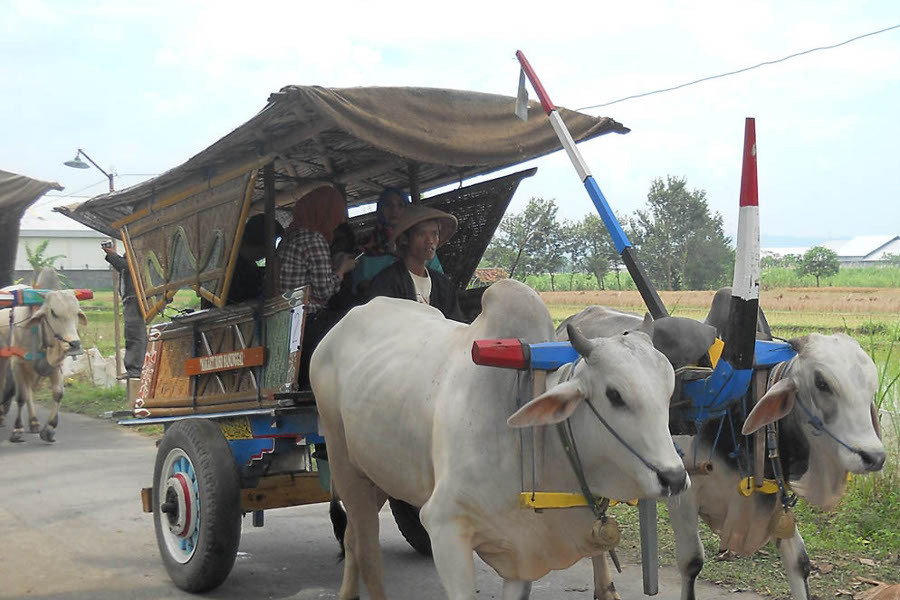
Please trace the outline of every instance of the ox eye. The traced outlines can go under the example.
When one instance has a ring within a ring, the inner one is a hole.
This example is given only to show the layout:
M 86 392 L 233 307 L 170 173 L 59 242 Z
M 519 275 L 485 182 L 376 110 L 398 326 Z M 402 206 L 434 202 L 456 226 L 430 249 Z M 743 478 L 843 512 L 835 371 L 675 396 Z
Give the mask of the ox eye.
M 53 318 L 57 318 L 57 314 L 56 314 L 55 310 L 51 309 L 51 315 Z
M 608 387 L 606 390 L 606 395 L 612 406 L 616 408 L 625 408 L 626 405 L 620 394 L 618 390 L 614 388 Z
M 815 386 L 818 391 L 825 393 L 830 393 L 830 387 L 821 374 L 817 372 L 815 375 Z

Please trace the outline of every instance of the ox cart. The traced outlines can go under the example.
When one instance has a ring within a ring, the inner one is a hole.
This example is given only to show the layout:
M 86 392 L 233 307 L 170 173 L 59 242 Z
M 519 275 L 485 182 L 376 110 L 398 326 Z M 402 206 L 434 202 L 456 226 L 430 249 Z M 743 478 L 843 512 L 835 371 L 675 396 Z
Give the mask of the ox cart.
M 335 89 L 289 86 L 274 94 L 260 113 L 180 166 L 132 188 L 100 196 L 61 212 L 124 243 L 137 296 L 146 322 L 159 321 L 179 289 L 192 288 L 209 308 L 177 315 L 152 325 L 141 379 L 129 385 L 133 416 L 122 425 L 162 424 L 166 432 L 159 446 L 151 487 L 142 490 L 143 510 L 153 513 L 160 555 L 174 583 L 188 591 L 204 591 L 222 584 L 233 566 L 239 543 L 242 516 L 251 512 L 254 526 L 262 526 L 264 510 L 329 501 L 327 463 L 322 454 L 314 398 L 296 384 L 308 290 L 276 293 L 273 269 L 266 270 L 266 290 L 260 300 L 231 306 L 226 304 L 245 223 L 252 214 L 266 215 L 266 264 L 274 263 L 276 220 L 285 221 L 300 189 L 325 182 L 340 189 L 350 209 L 370 203 L 387 187 L 404 188 L 414 201 L 449 212 L 459 219 L 458 233 L 437 252 L 444 270 L 459 291 L 462 310 L 471 318 L 480 311 L 480 290 L 467 290 L 472 275 L 521 180 L 536 173 L 534 168 L 490 178 L 485 176 L 562 148 L 551 129 L 541 122 L 538 103 L 528 109 L 535 117 L 525 123 L 514 115 L 515 99 L 487 94 L 420 88 L 367 88 Z M 576 141 L 629 130 L 613 120 L 562 110 L 562 117 Z M 349 219 L 358 236 L 374 227 L 372 213 Z M 400 503 L 394 506 L 399 525 L 418 523 Z M 412 526 L 403 532 L 419 551 L 428 551 Z M 453 188 L 421 200 L 423 194 Z

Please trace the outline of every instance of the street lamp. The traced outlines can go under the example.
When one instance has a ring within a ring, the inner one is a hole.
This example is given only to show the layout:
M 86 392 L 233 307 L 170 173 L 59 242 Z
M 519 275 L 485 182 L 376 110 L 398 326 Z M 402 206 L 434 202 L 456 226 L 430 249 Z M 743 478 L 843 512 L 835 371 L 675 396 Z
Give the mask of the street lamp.
M 109 181 L 109 191 L 114 192 L 114 175 L 107 172 L 102 168 L 86 154 L 83 150 L 78 148 L 75 156 L 72 160 L 62 163 L 66 166 L 79 169 L 89 169 L 90 165 L 81 160 L 80 156 L 84 156 L 90 163 L 107 177 Z
M 120 283 L 120 275 L 116 269 L 111 265 L 110 269 L 112 273 L 113 285 L 114 332 L 115 341 L 114 345 L 115 351 L 116 376 L 121 378 L 123 369 L 120 359 L 120 309 L 119 305 L 120 299 L 119 287 Z M 90 165 L 81 160 L 80 156 L 84 156 L 90 163 L 107 177 L 109 182 L 109 191 L 114 193 L 114 175 L 107 172 L 102 168 L 88 155 L 83 150 L 78 148 L 74 159 L 62 163 L 66 166 L 78 169 L 89 169 Z M 115 249 L 115 241 L 113 241 L 113 249 Z

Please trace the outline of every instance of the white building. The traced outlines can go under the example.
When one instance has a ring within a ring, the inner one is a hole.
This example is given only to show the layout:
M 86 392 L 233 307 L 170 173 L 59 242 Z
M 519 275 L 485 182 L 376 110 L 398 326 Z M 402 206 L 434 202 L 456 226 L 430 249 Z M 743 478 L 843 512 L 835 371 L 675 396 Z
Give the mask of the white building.
M 104 259 L 105 255 L 99 243 L 110 238 L 103 234 L 88 228 L 58 213 L 52 212 L 52 207 L 40 202 L 27 210 L 20 223 L 20 231 L 15 264 L 15 279 L 28 279 L 32 271 L 27 259 L 26 246 L 33 251 L 43 240 L 50 240 L 44 253 L 45 257 L 61 255 L 54 263 L 68 278 L 73 287 L 111 288 L 112 284 L 109 265 Z
M 900 255 L 900 235 L 887 235 L 883 236 L 857 236 L 848 240 L 837 240 L 825 242 L 821 245 L 837 252 L 841 267 L 875 266 L 883 263 L 886 254 Z
M 883 235 L 881 236 L 858 236 L 844 240 L 834 240 L 821 243 L 815 246 L 823 246 L 836 252 L 841 267 L 850 267 L 875 266 L 883 264 L 886 254 L 900 255 L 900 235 Z M 761 248 L 761 257 L 771 256 L 779 259 L 790 254 L 801 256 L 811 247 L 793 247 L 789 248 Z

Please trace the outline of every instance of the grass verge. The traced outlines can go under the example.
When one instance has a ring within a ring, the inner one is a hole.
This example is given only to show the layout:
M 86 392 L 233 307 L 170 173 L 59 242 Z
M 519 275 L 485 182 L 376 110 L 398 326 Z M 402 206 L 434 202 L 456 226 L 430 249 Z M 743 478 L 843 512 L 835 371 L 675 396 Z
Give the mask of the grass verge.
M 86 381 L 75 380 L 66 384 L 61 407 L 63 411 L 100 418 L 107 412 L 129 410 L 124 386 L 118 386 L 110 388 L 95 387 Z M 36 401 L 48 407 L 52 406 L 53 402 L 49 386 L 45 384 L 40 387 L 35 395 Z M 154 436 L 162 436 L 163 430 L 162 425 L 145 425 L 132 428 L 145 435 Z

